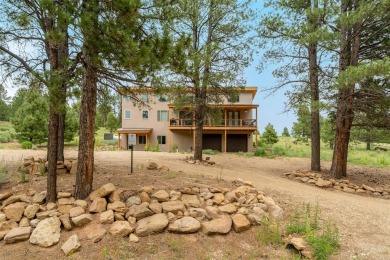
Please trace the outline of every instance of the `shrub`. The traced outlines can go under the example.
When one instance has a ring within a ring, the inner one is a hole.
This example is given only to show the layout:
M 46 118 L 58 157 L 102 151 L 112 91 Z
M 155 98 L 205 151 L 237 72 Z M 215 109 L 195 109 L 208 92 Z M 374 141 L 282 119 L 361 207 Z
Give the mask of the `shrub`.
M 261 225 L 260 230 L 257 235 L 259 242 L 265 245 L 270 244 L 268 245 L 276 246 L 281 245 L 283 241 L 281 232 L 280 228 L 280 224 L 277 220 L 276 222 L 271 219 L 269 219 L 266 217 L 264 217 Z
M 286 154 L 286 152 L 284 148 L 277 146 L 276 146 L 272 148 L 272 153 L 277 156 L 285 156 Z
M 256 156 L 265 157 L 267 156 L 266 149 L 262 147 L 260 147 L 255 151 L 254 155 Z
M 32 147 L 32 142 L 28 141 L 23 141 L 21 144 L 23 149 L 31 149 Z
M 213 155 L 221 153 L 219 152 L 221 151 L 210 149 L 206 149 L 202 151 L 202 153 L 208 155 Z
M 12 141 L 12 137 L 10 132 L 6 131 L 7 132 L 0 132 L 0 143 L 7 143 L 11 141 Z

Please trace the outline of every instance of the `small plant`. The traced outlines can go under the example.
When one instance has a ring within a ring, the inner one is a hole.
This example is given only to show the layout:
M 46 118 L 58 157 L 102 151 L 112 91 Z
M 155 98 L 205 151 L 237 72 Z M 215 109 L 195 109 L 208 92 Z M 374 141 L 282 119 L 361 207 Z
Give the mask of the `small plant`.
M 177 152 L 178 150 L 178 145 L 177 144 L 173 144 L 171 147 L 171 152 Z
M 216 179 L 217 181 L 221 181 L 222 179 L 223 171 L 223 167 L 220 167 L 220 170 L 217 174 Z
M 168 179 L 173 179 L 177 177 L 176 172 L 170 171 L 164 176 Z
M 277 246 L 282 244 L 282 236 L 279 221 L 275 221 L 264 216 L 260 230 L 257 235 L 258 239 L 260 243 L 266 245 L 268 244 L 273 246 Z
M 254 155 L 257 156 L 261 157 L 265 157 L 267 156 L 266 149 L 262 147 L 260 147 L 255 151 Z
M 313 213 L 310 203 L 304 203 L 301 209 L 299 209 L 291 216 L 286 228 L 288 234 L 296 233 L 301 234 L 310 234 L 313 230 L 317 230 L 319 227 L 318 219 L 319 219 L 320 210 L 318 204 L 316 206 Z
M 25 149 L 31 149 L 32 147 L 32 142 L 28 141 L 23 141 L 22 143 L 21 141 L 22 148 Z
M 157 142 L 155 146 L 154 147 L 150 147 L 149 151 L 154 152 L 160 152 L 160 146 L 158 142 Z
M 39 170 L 40 176 L 45 176 L 47 171 L 45 163 L 40 163 L 39 166 Z
M 7 170 L 6 166 L 2 166 L 4 165 L 0 166 L 0 185 L 3 184 L 7 183 L 7 179 L 6 176 Z
M 151 151 L 151 148 L 149 143 L 145 145 L 144 150 L 145 151 Z
M 101 250 L 103 258 L 106 259 L 112 259 L 111 255 L 110 254 L 109 249 L 106 247 L 105 247 Z
M 326 260 L 332 254 L 336 253 L 340 245 L 339 242 L 339 232 L 337 226 L 333 225 L 332 223 L 328 222 L 323 230 L 321 235 L 319 235 L 313 234 L 308 236 L 307 241 L 313 248 L 314 250 L 314 256 L 319 260 Z
M 27 182 L 28 180 L 28 170 L 26 169 L 21 169 L 20 172 L 20 182 L 23 183 Z

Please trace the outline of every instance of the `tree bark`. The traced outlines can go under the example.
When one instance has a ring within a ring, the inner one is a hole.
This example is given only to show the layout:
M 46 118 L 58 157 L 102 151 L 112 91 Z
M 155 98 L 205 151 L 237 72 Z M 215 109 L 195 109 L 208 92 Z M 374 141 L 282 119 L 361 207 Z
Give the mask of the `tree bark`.
M 98 79 L 97 74 L 97 70 L 95 66 L 98 62 L 98 50 L 96 44 L 99 38 L 98 25 L 98 12 L 99 0 L 85 0 L 83 3 L 84 14 L 88 20 L 88 24 L 82 30 L 84 42 L 83 43 L 83 52 L 84 58 L 83 62 L 84 76 L 82 86 L 82 95 L 80 109 L 80 134 L 78 160 L 75 188 L 75 199 L 85 199 L 92 192 L 94 161 L 94 131 L 96 111 L 97 93 L 97 83 Z
M 348 147 L 350 139 L 350 132 L 354 116 L 354 99 L 353 95 L 355 91 L 355 84 L 350 84 L 346 86 L 340 86 L 337 104 L 336 127 L 336 134 L 334 152 L 331 170 L 331 176 L 334 178 L 341 178 L 346 177 L 347 172 Z M 346 25 L 342 25 L 340 32 L 340 50 L 339 71 L 342 72 L 346 70 L 348 66 L 356 66 L 358 62 L 360 42 L 360 25 L 356 25 L 351 29 Z M 355 1 L 342 0 L 341 13 L 345 13 L 353 9 L 358 7 L 359 0 Z
M 97 82 L 97 74 L 95 69 L 89 65 L 85 65 L 85 74 L 82 86 L 82 95 L 80 109 L 80 135 L 79 144 L 78 161 L 76 177 L 75 196 L 78 199 L 84 199 L 91 193 L 93 180 L 94 156 L 94 130 L 96 110 L 96 104 L 97 90 L 96 86 Z
M 308 49 L 309 65 L 309 77 L 311 93 L 311 170 L 321 172 L 320 157 L 320 124 L 319 101 L 319 84 L 318 75 L 317 52 L 317 42 L 309 43 Z M 309 24 L 314 32 L 318 27 L 318 20 L 316 19 L 316 15 L 311 14 L 308 18 Z M 314 2 L 314 6 L 310 6 L 312 7 L 314 13 L 318 7 L 318 1 L 316 0 Z
M 57 175 L 56 171 L 57 169 L 57 162 L 58 144 L 57 140 L 58 134 L 58 122 L 59 116 L 56 110 L 56 105 L 54 102 L 50 102 L 50 118 L 49 127 L 48 156 L 47 154 L 48 160 L 47 187 L 47 191 L 46 202 L 55 202 L 57 197 L 56 187 Z

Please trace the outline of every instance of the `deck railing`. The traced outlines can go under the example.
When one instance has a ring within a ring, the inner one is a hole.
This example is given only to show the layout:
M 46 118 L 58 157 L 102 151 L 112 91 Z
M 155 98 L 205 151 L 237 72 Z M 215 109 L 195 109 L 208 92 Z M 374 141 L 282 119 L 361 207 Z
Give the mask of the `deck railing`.
M 204 124 L 204 127 L 257 127 L 257 120 L 255 119 L 226 119 L 219 123 L 212 120 L 206 120 Z M 171 119 L 170 120 L 170 126 L 175 127 L 190 127 L 195 126 L 195 121 L 194 119 L 182 118 L 173 118 Z

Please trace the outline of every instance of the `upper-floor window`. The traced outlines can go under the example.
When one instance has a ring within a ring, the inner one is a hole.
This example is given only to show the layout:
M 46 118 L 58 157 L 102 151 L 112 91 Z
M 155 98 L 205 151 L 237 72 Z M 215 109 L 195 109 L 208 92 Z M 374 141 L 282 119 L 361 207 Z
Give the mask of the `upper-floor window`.
M 163 96 L 159 96 L 158 100 L 161 102 L 168 102 L 168 96 L 166 95 L 161 95 Z
M 129 103 L 131 100 L 130 96 L 125 96 L 124 99 L 126 103 Z
M 237 94 L 233 94 L 228 97 L 228 102 L 234 103 L 239 102 L 239 95 Z
M 125 110 L 124 113 L 124 119 L 130 119 L 131 117 L 131 111 L 129 110 Z
M 168 111 L 166 110 L 158 110 L 157 113 L 157 121 L 168 121 Z
M 144 110 L 143 112 L 142 110 L 142 118 L 144 119 L 148 119 L 148 111 Z
M 141 97 L 141 101 L 144 102 L 148 102 L 149 100 L 148 95 L 147 94 L 143 94 Z

